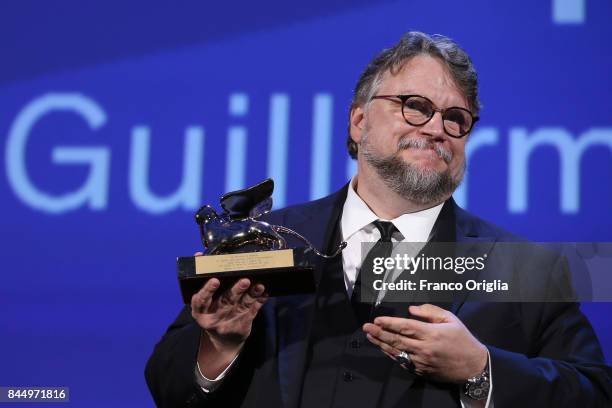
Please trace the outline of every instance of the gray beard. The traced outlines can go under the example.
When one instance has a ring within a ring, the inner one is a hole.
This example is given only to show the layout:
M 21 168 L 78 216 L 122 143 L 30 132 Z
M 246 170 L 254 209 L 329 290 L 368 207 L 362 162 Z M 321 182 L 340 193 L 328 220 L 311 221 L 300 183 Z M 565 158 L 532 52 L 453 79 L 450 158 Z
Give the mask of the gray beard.
M 359 146 L 365 160 L 373 167 L 387 187 L 400 196 L 419 205 L 427 205 L 439 203 L 454 192 L 461 182 L 465 171 L 465 162 L 458 176 L 453 177 L 449 169 L 439 172 L 428 169 L 422 169 L 404 161 L 398 154 L 403 150 L 409 148 L 428 148 L 433 147 L 438 155 L 448 164 L 452 159 L 452 153 L 437 144 L 433 144 L 424 139 L 418 138 L 402 138 L 398 144 L 397 153 L 383 158 L 371 149 L 368 142 L 368 136 L 366 131 Z

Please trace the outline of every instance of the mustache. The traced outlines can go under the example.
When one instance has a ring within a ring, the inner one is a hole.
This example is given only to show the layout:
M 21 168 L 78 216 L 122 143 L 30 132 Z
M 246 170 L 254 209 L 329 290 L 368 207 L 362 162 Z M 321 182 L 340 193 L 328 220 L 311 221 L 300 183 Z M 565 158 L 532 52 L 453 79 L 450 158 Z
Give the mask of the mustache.
M 398 152 L 409 148 L 424 149 L 433 149 L 438 155 L 441 158 L 447 163 L 448 163 L 452 160 L 453 156 L 452 152 L 441 145 L 437 143 L 433 143 L 425 139 L 419 138 L 413 138 L 403 137 L 398 143 Z

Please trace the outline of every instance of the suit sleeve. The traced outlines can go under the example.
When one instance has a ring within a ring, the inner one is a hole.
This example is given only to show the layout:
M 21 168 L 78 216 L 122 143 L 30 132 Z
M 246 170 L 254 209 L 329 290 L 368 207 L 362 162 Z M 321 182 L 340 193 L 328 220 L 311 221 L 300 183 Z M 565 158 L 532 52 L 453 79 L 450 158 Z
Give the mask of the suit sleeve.
M 253 333 L 247 341 L 241 353 L 219 387 L 210 393 L 205 393 L 197 382 L 194 374 L 196 365 L 201 330 L 191 316 L 191 310 L 189 306 L 185 306 L 176 319 L 170 326 L 155 348 L 147 363 L 145 371 L 146 382 L 157 407 L 169 408 L 188 407 L 225 407 L 238 406 L 244 396 L 252 375 L 252 371 L 249 367 Z
M 146 365 L 145 374 L 146 381 L 157 407 L 185 407 L 200 406 L 208 398 L 196 382 L 194 376 L 194 368 L 196 364 L 200 335 L 200 328 L 191 317 L 190 308 L 186 305 L 155 347 Z
M 551 302 L 525 303 L 521 305 L 524 335 L 530 340 L 531 350 L 525 354 L 488 346 L 491 357 L 491 363 L 495 371 L 495 390 L 493 397 L 495 407 L 612 407 L 612 370 L 606 363 L 597 338 L 591 325 L 580 310 L 578 303 L 569 301 L 564 302 L 550 301 Z M 567 264 L 565 258 L 559 257 L 553 268 L 552 279 L 547 282 L 547 291 L 554 290 L 557 297 L 564 297 L 568 292 L 567 287 L 558 287 L 557 282 L 567 282 Z

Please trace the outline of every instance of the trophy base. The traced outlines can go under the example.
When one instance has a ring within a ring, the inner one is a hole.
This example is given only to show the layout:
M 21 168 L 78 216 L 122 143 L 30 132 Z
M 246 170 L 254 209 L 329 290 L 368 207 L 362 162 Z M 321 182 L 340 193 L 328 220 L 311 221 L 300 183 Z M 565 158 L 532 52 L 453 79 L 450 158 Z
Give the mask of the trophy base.
M 230 287 L 240 278 L 248 278 L 253 282 L 264 284 L 268 296 L 283 296 L 296 294 L 311 293 L 315 291 L 314 269 L 312 259 L 312 251 L 307 248 L 282 249 L 257 252 L 183 257 L 177 257 L 177 265 L 179 282 L 183 303 L 189 304 L 193 295 L 199 291 L 209 278 L 218 278 L 221 283 L 218 293 Z

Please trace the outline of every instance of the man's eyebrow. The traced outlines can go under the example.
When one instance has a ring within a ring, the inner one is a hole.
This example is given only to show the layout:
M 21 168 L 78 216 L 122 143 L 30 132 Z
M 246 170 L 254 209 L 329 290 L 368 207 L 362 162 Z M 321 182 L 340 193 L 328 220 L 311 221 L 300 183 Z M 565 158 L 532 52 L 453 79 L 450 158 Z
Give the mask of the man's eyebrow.
M 421 95 L 421 94 L 413 90 L 409 90 L 403 89 L 405 90 L 400 91 L 399 95 Z
M 431 98 L 428 96 L 410 89 L 403 89 L 397 94 L 393 94 L 396 95 L 415 95 L 424 97 L 432 101 L 433 102 Z M 448 106 L 447 108 L 456 107 L 457 107 L 470 110 L 469 109 L 469 103 L 466 102 L 468 101 L 463 101 L 466 103 L 462 104 L 457 104 Z M 439 108 L 440 107 L 436 105 L 436 107 L 438 107 Z

